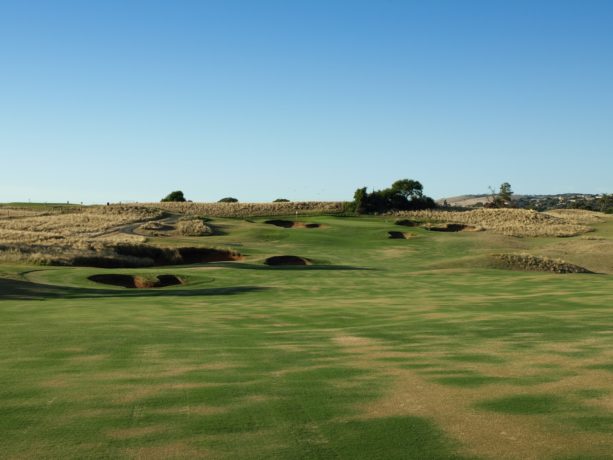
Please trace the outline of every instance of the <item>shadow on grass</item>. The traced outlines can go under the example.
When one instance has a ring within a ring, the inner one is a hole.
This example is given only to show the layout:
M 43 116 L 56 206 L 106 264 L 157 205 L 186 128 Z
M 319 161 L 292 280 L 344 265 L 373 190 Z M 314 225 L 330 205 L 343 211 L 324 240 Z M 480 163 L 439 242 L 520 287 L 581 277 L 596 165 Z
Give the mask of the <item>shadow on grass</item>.
M 104 297 L 186 297 L 226 295 L 234 295 L 267 290 L 269 288 L 254 286 L 239 286 L 220 288 L 176 289 L 108 289 L 83 288 L 40 284 L 27 281 L 10 279 L 0 279 L 0 300 L 24 300 L 67 299 L 97 298 Z
M 229 227 L 227 225 L 219 224 L 221 225 L 207 223 L 207 225 L 211 228 L 212 232 L 211 236 L 226 236 L 230 233 L 229 232 L 225 230 Z
M 369 267 L 359 267 L 347 265 L 276 265 L 272 266 L 246 263 L 240 262 L 241 263 L 231 262 L 226 263 L 224 262 L 217 262 L 213 264 L 215 266 L 235 269 L 258 270 L 299 270 L 306 271 L 311 270 L 316 271 L 323 270 L 340 271 L 345 270 L 349 271 L 353 270 L 360 271 L 364 271 L 377 270 Z

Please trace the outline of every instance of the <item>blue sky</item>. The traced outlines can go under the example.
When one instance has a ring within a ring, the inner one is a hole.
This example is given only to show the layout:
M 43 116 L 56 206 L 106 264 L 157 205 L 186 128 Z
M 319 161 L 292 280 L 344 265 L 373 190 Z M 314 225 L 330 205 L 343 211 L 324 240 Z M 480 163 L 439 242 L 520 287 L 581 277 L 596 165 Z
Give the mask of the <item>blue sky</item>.
M 178 188 L 194 201 L 214 201 L 232 195 L 243 201 L 350 199 L 358 186 L 382 188 L 403 177 L 422 181 L 426 194 L 437 198 L 468 193 L 486 193 L 489 186 L 509 181 L 517 193 L 613 192 L 613 1 L 458 0 L 450 1 L 257 1 L 6 1 L 0 0 L 0 200 L 99 202 L 127 200 L 153 201 Z

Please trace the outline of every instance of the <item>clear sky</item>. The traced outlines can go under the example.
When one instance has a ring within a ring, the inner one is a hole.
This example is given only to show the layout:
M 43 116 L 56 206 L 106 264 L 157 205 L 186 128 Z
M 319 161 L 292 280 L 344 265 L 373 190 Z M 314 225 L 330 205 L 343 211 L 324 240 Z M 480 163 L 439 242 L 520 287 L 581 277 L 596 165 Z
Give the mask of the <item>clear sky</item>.
M 297 200 L 349 200 L 357 187 L 384 188 L 400 177 L 421 180 L 427 194 L 436 198 L 469 193 L 486 193 L 488 187 L 509 181 L 516 193 L 613 192 L 613 1 L 583 0 L 454 0 L 446 1 L 224 0 L 62 1 L 0 0 L 0 200 L 95 202 L 138 200 L 156 201 L 172 190 L 180 189 L 193 201 L 214 201 L 229 195 L 244 201 L 268 201 L 281 197 Z

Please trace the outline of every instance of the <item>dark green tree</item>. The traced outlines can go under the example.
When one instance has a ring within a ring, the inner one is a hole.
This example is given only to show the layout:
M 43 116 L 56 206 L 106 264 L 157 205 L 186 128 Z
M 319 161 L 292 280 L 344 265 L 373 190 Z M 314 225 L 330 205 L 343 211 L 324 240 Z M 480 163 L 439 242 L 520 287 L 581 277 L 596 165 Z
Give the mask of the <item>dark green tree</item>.
M 173 191 L 161 200 L 161 202 L 185 202 L 186 200 L 182 191 Z
M 354 194 L 353 208 L 356 213 L 362 214 L 367 212 L 367 199 L 368 195 L 366 187 L 364 187 L 356 190 Z
M 420 199 L 423 195 L 423 185 L 418 181 L 407 179 L 403 179 L 397 181 L 393 183 L 391 189 L 394 193 L 402 196 L 409 200 L 414 199 Z
M 366 188 L 357 189 L 354 195 L 353 208 L 356 213 L 383 213 L 395 210 L 408 210 L 427 209 L 436 207 L 435 202 L 429 197 L 423 195 L 423 187 L 421 183 L 417 181 L 408 179 L 403 179 L 393 183 L 391 187 L 382 190 L 378 190 L 368 193 Z
M 613 213 L 613 195 L 603 194 L 600 199 L 600 210 L 601 212 L 610 213 L 608 214 Z
M 221 199 L 217 202 L 222 203 L 234 203 L 238 202 L 238 199 L 231 197 L 226 197 Z
M 503 203 L 507 203 L 511 202 L 513 193 L 514 193 L 511 188 L 511 186 L 508 182 L 504 182 L 504 183 L 500 185 L 500 188 L 498 194 L 498 199 Z

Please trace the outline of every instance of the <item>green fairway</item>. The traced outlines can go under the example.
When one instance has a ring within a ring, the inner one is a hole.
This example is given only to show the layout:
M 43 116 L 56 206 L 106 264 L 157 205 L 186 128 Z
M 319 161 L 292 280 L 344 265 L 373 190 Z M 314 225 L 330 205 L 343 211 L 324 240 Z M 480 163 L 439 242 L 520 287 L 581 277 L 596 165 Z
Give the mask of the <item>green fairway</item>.
M 487 232 L 441 233 L 411 227 L 412 239 L 388 239 L 388 231 L 406 231 L 389 218 L 309 217 L 300 220 L 321 224 L 320 228 L 283 228 L 265 224 L 264 220 L 213 219 L 218 236 L 155 238 L 150 243 L 168 245 L 198 245 L 236 250 L 244 256 L 244 261 L 136 269 L 117 269 L 0 265 L 0 458 L 267 458 L 308 459 L 611 458 L 613 445 L 613 277 L 610 273 L 565 275 L 492 269 L 486 259 L 492 253 L 541 250 L 555 253 L 559 240 L 552 238 L 511 238 Z M 156 289 L 131 289 L 95 283 L 87 277 L 104 272 L 150 276 L 176 274 L 186 284 Z M 308 258 L 313 265 L 291 267 L 263 265 L 265 258 L 279 254 Z M 613 241 L 613 220 L 595 226 L 598 236 Z M 610 263 L 595 255 L 599 267 Z M 585 253 L 577 261 L 590 263 Z

